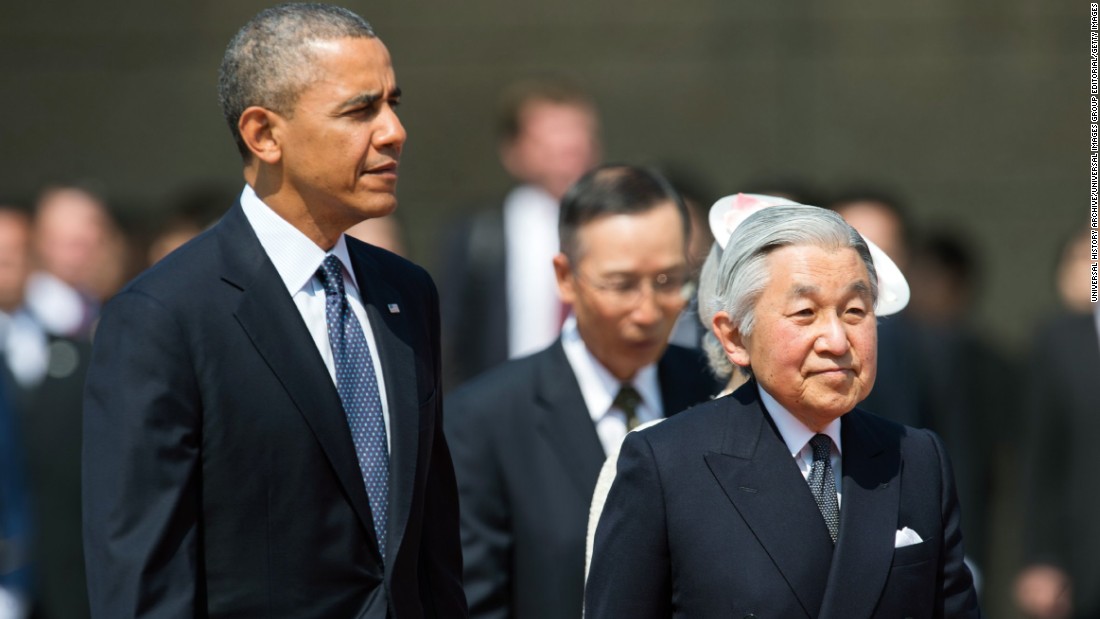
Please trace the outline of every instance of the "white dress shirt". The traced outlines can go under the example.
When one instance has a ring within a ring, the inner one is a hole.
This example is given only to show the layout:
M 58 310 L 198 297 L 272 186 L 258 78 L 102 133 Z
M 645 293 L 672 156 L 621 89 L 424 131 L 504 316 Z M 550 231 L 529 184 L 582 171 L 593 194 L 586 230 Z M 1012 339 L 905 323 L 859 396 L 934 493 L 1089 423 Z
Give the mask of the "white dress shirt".
M 336 380 L 335 365 L 327 328 L 324 287 L 315 275 L 328 254 L 335 255 L 344 267 L 344 287 L 349 306 L 361 326 L 371 352 L 371 358 L 378 384 L 388 443 L 390 435 L 390 417 L 382 367 L 374 335 L 363 305 L 354 272 L 347 249 L 345 236 L 341 236 L 331 251 L 326 252 L 260 200 L 251 187 L 246 185 L 239 200 L 246 217 L 287 289 L 300 314 L 335 385 Z
M 505 238 L 505 259 L 508 312 L 508 336 L 509 358 L 523 357 L 543 349 L 552 344 L 559 334 L 561 304 L 551 259 L 559 252 L 558 224 L 559 204 L 551 195 L 533 186 L 525 185 L 513 189 L 506 197 L 503 208 L 503 219 Z
M 625 412 L 612 404 L 623 384 L 592 355 L 581 337 L 574 317 L 569 315 L 562 328 L 562 340 L 564 351 L 576 378 L 586 405 L 606 455 L 616 452 L 628 431 Z M 642 398 L 636 410 L 637 420 L 641 423 L 663 418 L 664 414 L 656 364 L 650 364 L 637 371 L 631 383 Z
M 813 450 L 809 442 L 817 433 L 806 426 L 779 403 L 758 384 L 759 393 L 766 410 L 774 422 L 789 451 L 799 467 L 804 478 L 808 479 L 813 460 Z M 830 463 L 836 484 L 838 507 L 840 506 L 842 490 L 841 423 L 839 418 L 832 420 L 820 433 L 828 435 L 833 443 L 830 452 Z

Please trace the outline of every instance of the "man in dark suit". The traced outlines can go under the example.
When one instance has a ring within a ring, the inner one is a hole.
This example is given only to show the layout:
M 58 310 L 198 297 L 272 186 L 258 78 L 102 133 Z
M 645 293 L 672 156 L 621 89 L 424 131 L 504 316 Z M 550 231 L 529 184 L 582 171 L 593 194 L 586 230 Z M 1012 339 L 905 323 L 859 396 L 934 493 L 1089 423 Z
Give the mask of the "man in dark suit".
M 567 81 L 546 78 L 520 81 L 507 87 L 500 100 L 500 161 L 517 184 L 499 203 L 457 221 L 449 230 L 442 255 L 441 300 L 444 341 L 445 387 L 450 390 L 503 361 L 537 352 L 557 339 L 563 314 L 550 262 L 558 250 L 557 226 L 559 202 L 564 192 L 599 160 L 598 120 L 595 106 L 585 93 Z
M 397 164 L 406 135 L 395 111 L 399 96 L 388 52 L 366 22 L 346 9 L 314 4 L 287 4 L 260 12 L 233 37 L 222 64 L 219 94 L 243 159 L 246 185 L 239 201 L 220 222 L 131 283 L 104 309 L 87 385 L 84 436 L 84 517 L 90 600 L 94 617 L 181 617 L 408 618 L 465 616 L 454 477 L 442 431 L 437 298 L 431 279 L 422 269 L 394 255 L 345 237 L 342 232 L 363 219 L 387 215 L 396 207 Z
M 466 589 L 473 617 L 559 618 L 581 615 L 588 508 L 605 453 L 616 448 L 627 430 L 638 423 L 677 412 L 716 393 L 719 388 L 696 352 L 667 345 L 668 336 L 685 302 L 687 212 L 670 186 L 655 173 L 627 166 L 605 166 L 588 173 L 563 197 L 560 229 L 561 253 L 552 261 L 562 296 L 574 311 L 557 343 L 531 356 L 509 362 L 477 378 L 448 398 L 447 431 L 454 453 L 460 494 Z
M 932 432 L 904 427 L 854 408 L 870 391 L 875 379 L 877 274 L 866 244 L 837 214 L 814 207 L 777 205 L 749 216 L 732 234 L 718 270 L 720 310 L 712 323 L 730 361 L 752 372 L 754 379 L 730 396 L 694 408 L 654 427 L 627 436 L 620 455 L 618 473 L 598 525 L 586 595 L 586 617 L 705 617 L 979 617 L 980 612 L 970 573 L 964 564 L 959 510 L 952 473 L 942 444 Z

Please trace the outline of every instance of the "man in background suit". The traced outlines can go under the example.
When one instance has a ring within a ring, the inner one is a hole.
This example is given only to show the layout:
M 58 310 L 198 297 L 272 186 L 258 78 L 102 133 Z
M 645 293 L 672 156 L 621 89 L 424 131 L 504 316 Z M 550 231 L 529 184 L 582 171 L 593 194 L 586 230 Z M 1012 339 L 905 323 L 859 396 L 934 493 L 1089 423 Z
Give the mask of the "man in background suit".
M 1021 439 L 1024 487 L 1024 566 L 1015 583 L 1015 600 L 1026 616 L 1040 619 L 1091 618 L 1100 617 L 1100 565 L 1095 554 L 1100 545 L 1100 504 L 1095 473 L 1096 437 L 1100 435 L 1100 391 L 1095 384 L 1100 374 L 1100 307 L 1092 302 L 1090 284 L 1092 263 L 1089 230 L 1083 226 L 1064 246 L 1055 279 L 1064 310 L 1041 324 L 1028 359 L 1029 372 L 1025 403 L 1026 418 Z
M 304 618 L 464 617 L 454 472 L 443 436 L 437 298 L 427 272 L 392 254 L 345 237 L 343 231 L 365 219 L 387 215 L 396 207 L 397 166 L 406 134 L 395 112 L 400 96 L 387 50 L 366 22 L 346 9 L 316 4 L 288 4 L 259 12 L 231 41 L 222 62 L 219 91 L 226 117 L 243 158 L 246 185 L 239 201 L 217 225 L 171 254 L 121 292 L 106 308 L 98 331 L 85 400 L 84 461 L 85 546 L 93 617 L 284 617 Z
M 4 382 L 18 427 L 19 448 L 25 454 L 26 488 L 33 509 L 30 551 L 23 554 L 33 563 L 35 587 L 29 601 L 35 619 L 81 619 L 89 616 L 81 534 L 81 422 L 82 396 L 91 350 L 90 341 L 48 331 L 40 317 L 27 307 L 26 286 L 31 273 L 31 222 L 27 214 L 15 207 L 0 205 L 0 382 Z
M 448 391 L 507 359 L 525 356 L 543 349 L 558 337 L 563 315 L 551 262 L 559 247 L 557 228 L 559 201 L 566 190 L 598 161 L 600 152 L 597 111 L 588 95 L 567 81 L 546 78 L 519 81 L 506 89 L 500 100 L 500 161 L 517 184 L 500 203 L 457 221 L 444 243 L 441 287 L 446 385 Z
M 582 606 L 588 507 L 605 454 L 618 445 L 626 431 L 638 423 L 676 413 L 719 390 L 698 353 L 666 344 L 672 328 L 686 301 L 688 213 L 673 189 L 657 174 L 629 166 L 604 166 L 585 175 L 563 198 L 560 227 L 561 251 L 552 261 L 561 295 L 574 311 L 558 341 L 532 356 L 508 362 L 469 383 L 448 398 L 447 433 L 453 449 L 460 494 L 466 589 L 473 617 L 557 618 L 579 616 Z
M 960 515 L 952 474 L 942 443 L 933 433 L 899 425 L 854 408 L 870 391 L 875 380 L 877 275 L 867 244 L 836 214 L 813 206 L 775 206 L 751 214 L 732 234 L 719 266 L 719 310 L 712 325 L 731 362 L 751 371 L 754 379 L 733 393 L 628 436 L 621 451 L 617 474 L 597 529 L 586 593 L 586 617 L 806 617 L 813 618 L 980 617 L 977 598 L 963 555 Z

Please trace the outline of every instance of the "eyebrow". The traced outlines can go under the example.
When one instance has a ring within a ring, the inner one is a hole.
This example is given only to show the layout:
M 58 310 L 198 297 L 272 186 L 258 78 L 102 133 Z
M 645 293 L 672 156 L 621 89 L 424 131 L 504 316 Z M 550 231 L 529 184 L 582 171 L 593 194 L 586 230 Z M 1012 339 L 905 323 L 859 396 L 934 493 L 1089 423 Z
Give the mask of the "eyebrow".
M 349 99 L 342 104 L 339 109 L 344 110 L 350 108 L 361 106 L 370 106 L 383 98 L 384 93 L 375 91 L 363 93 Z M 400 87 L 396 87 L 385 97 L 389 99 L 398 99 L 403 95 Z
M 790 295 L 793 298 L 797 298 L 816 295 L 819 291 L 819 287 L 814 285 L 797 285 L 792 288 Z M 863 295 L 869 295 L 871 291 L 869 286 L 864 281 L 860 280 L 849 285 L 847 290 Z

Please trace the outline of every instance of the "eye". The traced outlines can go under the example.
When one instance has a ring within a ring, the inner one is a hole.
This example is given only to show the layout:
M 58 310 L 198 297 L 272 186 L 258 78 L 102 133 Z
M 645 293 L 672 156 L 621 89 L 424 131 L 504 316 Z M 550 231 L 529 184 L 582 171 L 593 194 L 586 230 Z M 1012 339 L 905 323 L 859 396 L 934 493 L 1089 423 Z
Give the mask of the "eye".
M 866 316 L 867 312 L 863 307 L 857 306 L 846 308 L 845 312 L 845 316 L 854 319 L 861 319 Z
M 790 315 L 797 318 L 813 318 L 814 314 L 814 310 L 808 306 L 804 308 L 798 308 L 793 311 Z

